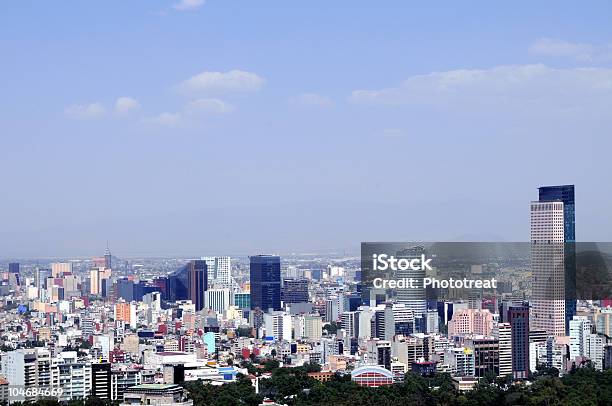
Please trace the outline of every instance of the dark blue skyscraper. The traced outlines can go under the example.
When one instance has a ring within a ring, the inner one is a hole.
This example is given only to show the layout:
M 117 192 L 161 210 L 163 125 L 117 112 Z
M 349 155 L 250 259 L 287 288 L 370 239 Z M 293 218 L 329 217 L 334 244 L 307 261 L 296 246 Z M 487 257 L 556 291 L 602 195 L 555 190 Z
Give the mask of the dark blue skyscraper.
M 512 363 L 513 378 L 517 379 L 527 379 L 530 369 L 529 338 L 529 308 L 526 304 L 522 306 L 511 306 L 508 311 L 508 320 L 511 326 Z
M 262 255 L 250 257 L 250 274 L 251 296 L 251 309 L 258 308 L 266 312 L 270 309 L 277 310 L 281 310 L 281 284 L 280 257 L 276 256 Z
M 282 293 L 282 299 L 284 303 L 302 303 L 309 302 L 308 287 L 308 279 L 285 279 L 283 288 Z
M 205 298 L 205 293 L 208 289 L 208 270 L 206 262 L 203 260 L 193 260 L 188 264 L 189 280 L 189 284 L 188 288 L 189 296 L 197 311 L 203 310 Z
M 185 265 L 172 273 L 167 277 L 166 293 L 165 297 L 167 301 L 173 302 L 179 300 L 185 300 L 190 298 L 188 286 L 189 286 L 189 266 Z
M 565 242 L 575 242 L 575 200 L 574 185 L 561 185 L 559 186 L 546 186 L 538 188 L 539 190 L 539 202 L 545 202 L 560 201 L 564 203 L 564 228 Z
M 128 278 L 123 278 L 116 281 L 116 292 L 117 298 L 123 298 L 127 302 L 131 302 L 134 298 L 134 285 L 133 281 L 126 279 Z
M 576 313 L 575 249 L 575 198 L 574 185 L 561 185 L 557 186 L 545 186 L 539 188 L 539 202 L 551 202 L 558 201 L 563 202 L 564 220 L 565 263 L 565 284 L 566 312 L 565 317 L 566 333 L 569 334 L 569 322 Z
M 20 271 L 20 264 L 18 263 L 9 263 L 9 274 L 14 274 L 15 276 L 15 281 L 18 286 L 20 282 L 19 280 L 20 276 L 19 277 Z

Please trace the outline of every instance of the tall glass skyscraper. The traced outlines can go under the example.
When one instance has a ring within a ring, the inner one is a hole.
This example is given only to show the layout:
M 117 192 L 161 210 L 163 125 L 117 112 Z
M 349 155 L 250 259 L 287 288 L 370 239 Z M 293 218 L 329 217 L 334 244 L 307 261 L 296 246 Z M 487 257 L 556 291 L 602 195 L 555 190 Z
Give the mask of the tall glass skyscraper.
M 547 202 L 560 201 L 564 203 L 563 209 L 564 213 L 564 234 L 565 242 L 575 242 L 575 200 L 574 185 L 561 185 L 559 186 L 546 186 L 538 188 L 539 192 L 539 202 Z
M 529 342 L 529 306 L 513 306 L 509 308 L 508 317 L 510 323 L 511 329 L 512 366 L 512 370 L 514 379 L 525 379 L 528 377 L 530 365 Z
M 575 262 L 575 196 L 574 185 L 561 185 L 557 186 L 545 186 L 539 188 L 539 202 L 563 202 L 563 221 L 564 237 L 565 259 L 565 295 L 566 299 L 565 310 L 565 320 L 566 334 L 569 334 L 569 324 L 576 312 L 576 301 Z
M 397 302 L 406 305 L 406 307 L 413 312 L 414 317 L 422 316 L 427 310 L 426 289 L 424 286 L 424 279 L 426 276 L 426 270 L 414 270 L 409 269 L 405 270 L 399 270 L 395 272 L 395 279 L 414 279 L 416 287 L 397 288 Z M 420 246 L 417 246 L 401 250 L 396 253 L 396 258 L 411 259 L 420 258 L 427 253 L 424 247 Z
M 188 285 L 189 287 L 189 265 L 185 265 L 180 268 L 172 273 L 168 276 L 166 282 L 167 282 L 165 298 L 169 301 L 185 300 L 190 299 Z
M 281 274 L 280 257 L 267 255 L 250 256 L 250 269 L 251 309 L 259 309 L 266 312 L 270 309 L 277 310 L 281 310 Z
M 189 274 L 189 284 L 188 289 L 190 298 L 196 309 L 197 312 L 203 309 L 205 304 L 205 293 L 208 289 L 208 271 L 206 262 L 203 260 L 193 260 L 188 264 Z

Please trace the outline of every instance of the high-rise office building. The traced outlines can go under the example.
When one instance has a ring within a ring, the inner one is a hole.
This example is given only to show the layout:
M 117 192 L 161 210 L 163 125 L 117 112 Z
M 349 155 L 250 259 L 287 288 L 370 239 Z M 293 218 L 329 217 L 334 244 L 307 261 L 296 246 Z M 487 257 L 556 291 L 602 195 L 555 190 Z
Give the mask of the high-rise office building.
M 240 309 L 249 309 L 251 308 L 250 303 L 250 293 L 242 292 L 234 292 L 233 295 L 233 305 L 239 308 Z
M 341 316 L 341 327 L 345 330 L 347 335 L 352 338 L 357 338 L 359 333 L 359 311 L 352 311 L 350 312 L 344 312 Z
M 229 256 L 222 256 L 218 257 L 208 256 L 206 257 L 202 257 L 201 260 L 205 261 L 208 269 L 208 282 L 209 286 L 228 287 L 231 285 L 231 260 Z
M 308 279 L 285 279 L 283 284 L 282 295 L 282 300 L 285 304 L 290 303 L 300 303 L 309 302 L 308 289 Z
M 292 337 L 291 333 L 292 329 L 291 316 L 284 312 L 277 311 L 273 312 L 263 314 L 264 320 L 264 326 L 266 330 L 266 337 L 272 337 L 276 340 L 280 341 L 285 340 L 290 341 Z
M 564 228 L 564 203 L 559 201 L 551 202 L 531 202 L 531 268 L 533 273 L 532 328 L 539 330 L 544 330 L 547 334 L 557 336 L 565 335 L 565 266 L 564 241 L 565 237 Z
M 479 378 L 485 377 L 489 373 L 494 373 L 496 376 L 499 375 L 500 360 L 499 358 L 500 354 L 499 341 L 495 338 L 490 338 L 473 338 L 466 340 L 466 346 L 472 349 L 474 353 L 475 365 L 475 376 Z
M 220 285 L 227 286 L 231 285 L 231 261 L 229 256 L 223 256 L 219 257 L 215 257 L 215 267 L 216 273 L 215 282 Z
M 367 363 L 379 365 L 389 370 L 391 369 L 392 344 L 390 341 L 384 340 L 373 339 L 367 341 Z
M 101 363 L 91 363 L 91 396 L 96 398 L 103 399 L 111 399 L 111 364 L 107 362 Z
M 574 316 L 570 323 L 570 335 L 569 349 L 570 355 L 569 360 L 575 362 L 577 357 L 586 357 L 591 360 L 594 368 L 598 370 L 602 370 L 604 361 L 604 347 L 606 343 L 606 339 L 604 335 L 593 333 L 593 326 L 590 320 L 584 316 Z
M 50 372 L 51 359 L 50 353 L 47 349 L 41 348 L 33 348 L 31 349 L 19 349 L 7 352 L 2 358 L 2 371 L 9 384 L 23 389 L 25 391 L 17 395 L 13 400 L 34 400 L 37 396 L 35 391 L 30 395 L 30 389 L 34 389 L 38 390 L 51 387 L 51 370 Z
M 563 209 L 564 213 L 563 215 L 564 233 L 565 241 L 571 242 L 575 241 L 575 198 L 574 185 L 562 185 L 558 186 L 545 186 L 539 188 L 539 202 L 548 202 L 559 201 L 563 202 Z
M 90 270 L 90 294 L 95 295 L 100 295 L 104 297 L 108 296 L 108 281 L 111 276 L 111 272 L 110 268 L 101 267 L 97 267 Z
M 203 310 L 205 303 L 205 293 L 208 288 L 208 278 L 207 265 L 204 260 L 193 260 L 188 264 L 189 286 L 188 284 L 189 297 L 195 306 L 196 311 Z
M 565 280 L 564 279 L 565 291 L 565 326 L 566 334 L 569 334 L 569 322 L 576 313 L 575 249 L 575 198 L 574 185 L 560 185 L 558 186 L 545 186 L 539 188 L 539 202 L 553 202 L 557 201 L 563 203 L 564 252 Z
M 116 295 L 117 299 L 121 298 L 128 302 L 134 301 L 134 282 L 126 278 L 121 278 L 116 281 Z
M 8 274 L 9 279 L 9 283 L 12 284 L 19 285 L 20 283 L 20 264 L 18 263 L 10 263 L 8 264 L 9 276 Z
M 205 307 L 208 309 L 212 309 L 218 313 L 222 313 L 228 309 L 230 305 L 230 300 L 231 294 L 229 289 L 225 288 L 226 289 L 210 289 L 205 292 Z
M 36 287 L 40 289 L 46 289 L 47 287 L 47 279 L 52 277 L 52 273 L 51 269 L 43 268 L 39 268 L 38 270 L 37 268 L 35 275 L 35 279 Z
M 166 291 L 165 298 L 170 301 L 185 300 L 190 298 L 189 291 L 189 273 L 190 266 L 188 263 L 167 276 L 165 290 Z
M 511 330 L 512 365 L 512 370 L 514 379 L 525 379 L 528 377 L 530 364 L 529 349 L 529 307 L 525 305 L 521 306 L 513 306 L 508 309 L 508 317 Z
M 66 263 L 52 263 L 51 265 L 51 269 L 52 277 L 56 278 L 60 277 L 64 274 L 69 274 L 73 272 L 73 264 L 70 262 Z
M 570 322 L 570 342 L 569 346 L 570 352 L 570 360 L 573 361 L 578 357 L 587 355 L 588 344 L 588 340 L 591 333 L 592 327 L 591 323 L 586 316 L 575 316 Z
M 471 348 L 459 347 L 450 347 L 445 349 L 444 358 L 445 364 L 449 366 L 453 376 L 461 377 L 466 376 L 475 376 L 475 357 L 474 352 Z
M 322 327 L 323 325 L 321 317 L 318 315 L 305 315 L 304 318 L 304 337 L 311 340 L 319 340 L 322 336 Z
M 277 310 L 281 310 L 281 276 L 280 257 L 267 255 L 250 256 L 250 277 L 251 309 L 259 308 L 263 311 L 267 311 L 270 309 Z
M 426 289 L 424 286 L 424 279 L 426 275 L 425 270 L 416 270 L 409 269 L 396 271 L 394 278 L 398 279 L 413 279 L 415 287 L 400 288 L 396 289 L 397 295 L 397 303 L 401 303 L 406 304 L 406 307 L 413 312 L 415 317 L 419 316 L 426 312 L 427 308 L 426 293 Z M 424 247 L 419 246 L 404 249 L 396 253 L 396 258 L 414 259 L 426 254 Z
M 512 375 L 512 342 L 511 327 L 510 323 L 498 323 L 493 330 L 493 336 L 499 341 L 499 376 L 504 377 L 508 375 Z M 507 313 L 505 317 L 507 318 Z

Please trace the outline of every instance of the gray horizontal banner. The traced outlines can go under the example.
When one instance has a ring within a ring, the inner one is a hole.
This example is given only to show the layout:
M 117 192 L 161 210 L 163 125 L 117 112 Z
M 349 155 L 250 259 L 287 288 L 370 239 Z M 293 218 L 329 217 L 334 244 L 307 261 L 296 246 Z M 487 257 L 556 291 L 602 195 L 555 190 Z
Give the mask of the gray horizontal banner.
M 604 242 L 532 242 L 362 242 L 361 247 L 361 292 L 364 303 L 384 302 L 415 303 L 427 301 L 458 300 L 487 300 L 512 299 L 528 301 L 535 300 L 597 300 L 612 299 L 612 243 Z

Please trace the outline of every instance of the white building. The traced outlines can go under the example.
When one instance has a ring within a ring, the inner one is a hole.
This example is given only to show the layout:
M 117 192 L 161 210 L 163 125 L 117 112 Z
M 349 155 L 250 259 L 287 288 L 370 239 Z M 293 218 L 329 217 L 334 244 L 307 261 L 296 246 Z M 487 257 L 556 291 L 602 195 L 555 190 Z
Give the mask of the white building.
M 397 302 L 405 304 L 408 309 L 412 310 L 415 317 L 420 316 L 427 311 L 426 290 L 424 286 L 424 279 L 426 276 L 426 271 L 423 269 L 414 270 L 410 269 L 395 271 L 394 279 L 408 279 L 412 278 L 414 282 L 414 287 L 396 288 L 397 296 Z M 396 258 L 413 259 L 418 259 L 427 253 L 424 248 L 420 246 L 406 248 L 396 253 Z
M 604 352 L 604 348 L 606 344 L 606 341 L 604 336 L 597 334 L 589 334 L 588 341 L 588 350 L 586 355 L 592 362 L 594 368 L 601 371 L 603 370 Z
M 360 316 L 359 312 L 354 311 L 352 312 L 344 312 L 341 316 L 341 324 L 343 329 L 345 330 L 349 337 L 354 338 L 358 337 L 359 331 L 359 316 Z
M 588 341 L 591 334 L 591 323 L 586 316 L 574 316 L 572 320 L 571 319 L 569 324 L 570 332 L 570 360 L 574 361 L 578 356 L 587 356 L 588 348 L 589 344 Z
M 318 315 L 306 315 L 304 318 L 304 338 L 315 341 L 321 339 L 322 335 L 322 318 Z
M 17 400 L 22 401 L 35 399 L 35 397 L 25 397 L 25 390 L 30 388 L 37 389 L 51 388 L 51 356 L 48 350 L 41 348 L 33 348 L 31 349 L 21 349 L 7 352 L 2 358 L 2 371 L 10 385 L 24 389 L 24 393 L 19 393 L 12 400 Z
M 606 343 L 605 336 L 600 335 L 592 332 L 593 326 L 590 320 L 585 316 L 574 316 L 569 325 L 570 330 L 569 343 L 570 361 L 574 361 L 578 357 L 586 357 L 591 360 L 595 369 L 603 370 L 604 350 Z
M 564 237 L 564 202 L 531 202 L 531 267 L 533 274 L 533 296 L 532 307 L 530 312 L 531 320 L 530 324 L 534 330 L 544 330 L 548 335 L 565 336 L 565 274 Z
M 218 286 L 229 287 L 231 284 L 231 259 L 227 256 L 215 257 L 209 256 L 200 258 L 205 261 L 207 266 L 208 278 L 208 284 L 209 288 L 212 286 Z
M 292 340 L 292 330 L 291 315 L 284 312 L 277 311 L 270 313 L 264 313 L 264 325 L 266 332 L 266 336 L 271 337 L 278 341 L 287 340 Z
M 216 277 L 216 283 L 220 284 L 224 286 L 229 286 L 231 283 L 231 261 L 229 256 L 224 256 L 220 257 L 215 257 Z
M 475 356 L 473 351 L 468 348 L 458 348 L 450 348 L 445 351 L 444 358 L 444 363 L 450 367 L 451 373 L 454 376 L 475 376 Z
M 428 310 L 426 313 L 426 333 L 438 333 L 439 331 L 439 318 L 437 310 Z
M 371 321 L 374 315 L 374 310 L 368 306 L 364 306 L 359 308 L 360 311 L 359 316 L 359 330 L 358 337 L 362 339 L 367 339 L 372 338 Z
M 512 351 L 511 328 L 510 323 L 498 323 L 493 330 L 493 336 L 499 341 L 499 376 L 504 377 L 508 375 L 512 375 Z
M 218 313 L 222 313 L 228 309 L 230 305 L 230 290 L 226 288 L 222 289 L 210 289 L 205 292 L 205 308 L 212 309 Z
M 73 351 L 61 352 L 54 360 L 51 368 L 52 386 L 54 388 L 62 389 L 61 395 L 58 400 L 65 401 L 80 399 L 86 399 L 91 393 L 91 363 L 87 362 L 78 362 L 77 356 L 77 352 Z
M 326 298 L 326 308 L 325 321 L 330 322 L 334 322 L 338 321 L 340 315 L 344 310 L 344 296 L 341 294 Z

